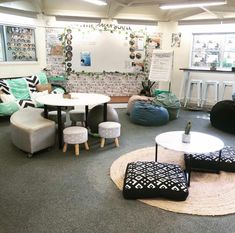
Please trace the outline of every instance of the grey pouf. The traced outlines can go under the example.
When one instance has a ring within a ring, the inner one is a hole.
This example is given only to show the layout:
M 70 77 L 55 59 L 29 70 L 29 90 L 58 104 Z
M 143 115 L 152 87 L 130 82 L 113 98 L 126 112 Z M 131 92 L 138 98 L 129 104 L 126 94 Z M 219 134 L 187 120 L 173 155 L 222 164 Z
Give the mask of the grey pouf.
M 81 122 L 82 126 L 84 125 L 85 119 L 85 113 L 81 111 L 77 110 L 70 110 L 69 112 L 69 116 L 73 126 L 75 126 L 77 122 Z
M 124 180 L 123 193 L 124 198 L 129 199 L 149 198 L 164 197 L 169 199 L 179 201 L 183 201 L 187 199 L 188 193 L 188 188 L 186 179 L 183 170 L 177 165 L 164 163 L 160 163 L 152 161 L 139 161 L 135 162 L 130 162 L 127 166 Z
M 67 145 L 70 144 L 74 144 L 75 146 L 75 155 L 78 156 L 79 154 L 79 144 L 84 143 L 86 151 L 87 150 L 89 150 L 89 147 L 87 142 L 88 140 L 88 131 L 85 127 L 74 126 L 66 128 L 63 130 L 64 142 L 63 152 L 66 152 L 67 150 Z
M 121 124 L 117 122 L 103 122 L 99 124 L 99 128 L 98 131 L 101 138 L 101 148 L 104 147 L 105 141 L 105 139 L 114 138 L 115 140 L 115 144 L 118 148 L 119 146 L 119 142 L 118 137 L 120 136 L 121 130 Z

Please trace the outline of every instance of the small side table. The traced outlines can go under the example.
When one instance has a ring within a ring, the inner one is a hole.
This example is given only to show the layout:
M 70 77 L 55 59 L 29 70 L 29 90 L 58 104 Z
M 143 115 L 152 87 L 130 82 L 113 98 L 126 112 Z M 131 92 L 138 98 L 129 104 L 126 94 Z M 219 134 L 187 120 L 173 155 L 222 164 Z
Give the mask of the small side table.
M 211 152 L 220 151 L 218 164 L 219 166 L 221 155 L 221 150 L 223 149 L 224 145 L 223 141 L 220 139 L 214 136 L 208 134 L 197 132 L 191 132 L 191 139 L 190 143 L 183 143 L 182 140 L 182 135 L 185 131 L 172 131 L 164 133 L 163 133 L 156 136 L 155 141 L 156 142 L 155 161 L 157 161 L 158 150 L 158 146 L 162 146 L 164 148 L 189 154 L 200 153 L 207 153 Z M 188 170 L 186 171 L 187 175 L 188 182 L 188 186 L 190 186 L 190 177 L 191 171 L 190 160 L 189 158 Z

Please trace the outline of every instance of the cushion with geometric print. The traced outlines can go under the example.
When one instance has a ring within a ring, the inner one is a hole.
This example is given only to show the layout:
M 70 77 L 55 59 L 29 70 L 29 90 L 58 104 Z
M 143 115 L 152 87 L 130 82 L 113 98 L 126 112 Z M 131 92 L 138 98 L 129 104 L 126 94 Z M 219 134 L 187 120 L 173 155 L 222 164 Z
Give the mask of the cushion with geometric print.
M 222 149 L 220 163 L 219 162 L 219 167 L 218 169 L 219 151 L 202 154 L 192 154 L 191 156 L 190 165 L 192 169 L 196 169 L 198 170 L 202 169 L 211 170 L 218 170 L 231 172 L 235 172 L 235 148 L 227 145 Z M 185 154 L 185 159 L 186 165 L 190 155 L 189 154 Z
M 126 170 L 124 181 L 123 190 L 123 194 L 124 198 L 129 199 L 153 198 L 160 197 L 171 199 L 171 200 L 182 201 L 186 200 L 188 195 L 188 191 L 187 182 L 183 170 L 177 165 L 164 163 L 160 163 L 152 161 L 139 161 L 135 162 L 128 163 Z
M 231 146 L 225 146 L 222 150 L 220 165 L 220 169 L 223 171 L 231 172 L 235 172 L 235 148 Z
M 23 100 L 18 100 L 16 101 L 18 104 L 20 108 L 35 107 L 36 107 L 36 105 L 33 100 L 29 99 L 21 99 Z
M 187 168 L 189 160 L 190 158 L 190 168 L 194 170 L 203 171 L 216 171 L 220 170 L 219 165 L 219 152 L 210 152 L 208 153 L 196 153 L 189 155 L 191 154 L 185 154 L 184 156 L 186 167 Z M 191 155 L 191 159 L 190 157 Z

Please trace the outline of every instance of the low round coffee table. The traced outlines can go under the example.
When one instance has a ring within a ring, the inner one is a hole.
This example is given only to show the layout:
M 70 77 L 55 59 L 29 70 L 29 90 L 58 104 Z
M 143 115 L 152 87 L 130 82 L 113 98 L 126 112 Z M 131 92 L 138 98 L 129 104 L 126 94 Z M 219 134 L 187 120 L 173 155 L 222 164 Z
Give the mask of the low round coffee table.
M 219 159 L 218 163 L 220 162 L 221 152 L 224 146 L 224 144 L 222 140 L 214 136 L 208 134 L 197 132 L 193 132 L 195 131 L 190 132 L 191 136 L 191 138 L 190 143 L 183 143 L 182 140 L 182 135 L 185 131 L 169 131 L 171 132 L 167 132 L 157 135 L 155 139 L 156 144 L 155 161 L 157 161 L 157 158 L 158 146 L 162 146 L 164 148 L 189 154 L 200 153 L 207 153 L 211 152 L 220 151 L 219 154 Z M 189 167 L 188 176 L 188 184 L 190 184 L 190 175 L 191 167 Z

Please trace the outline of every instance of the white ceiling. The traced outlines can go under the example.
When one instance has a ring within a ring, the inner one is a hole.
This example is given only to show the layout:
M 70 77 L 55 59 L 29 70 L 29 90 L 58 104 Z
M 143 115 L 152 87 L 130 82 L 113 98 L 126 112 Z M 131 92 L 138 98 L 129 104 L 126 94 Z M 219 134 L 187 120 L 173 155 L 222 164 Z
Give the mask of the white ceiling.
M 160 3 L 170 3 L 182 2 L 182 0 L 165 0 L 167 1 L 159 0 L 107 0 L 107 6 L 98 6 L 79 0 L 17 0 L 13 1 L 9 0 L 0 1 L 0 12 L 14 12 L 35 14 L 42 13 L 46 15 L 61 16 L 84 17 L 92 18 L 113 19 L 147 20 L 160 21 L 168 21 L 191 20 L 221 19 L 234 18 L 235 20 L 235 0 L 227 0 L 227 5 L 202 8 L 193 8 L 173 10 L 162 10 L 158 7 Z M 183 0 L 186 2 L 190 2 L 190 0 Z

